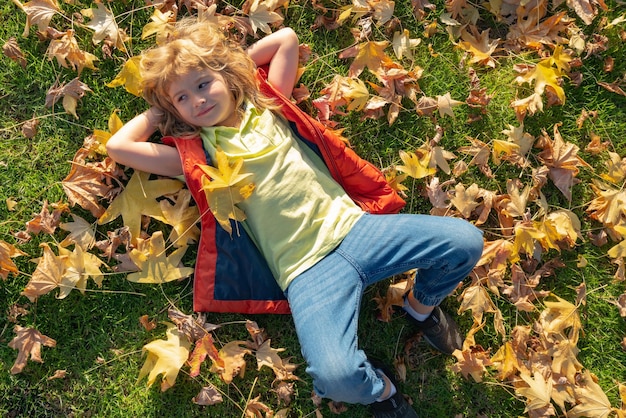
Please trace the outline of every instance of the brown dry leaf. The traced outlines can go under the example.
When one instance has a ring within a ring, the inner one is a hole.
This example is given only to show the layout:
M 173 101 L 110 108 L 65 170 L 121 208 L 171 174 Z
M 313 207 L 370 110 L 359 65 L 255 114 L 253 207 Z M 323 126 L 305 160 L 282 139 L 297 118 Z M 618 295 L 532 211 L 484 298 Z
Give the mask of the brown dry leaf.
M 61 37 L 51 40 L 47 50 L 46 55 L 49 60 L 55 59 L 59 65 L 65 68 L 70 68 L 77 71 L 79 76 L 84 68 L 96 70 L 94 62 L 99 60 L 96 56 L 88 52 L 81 50 L 74 35 L 74 30 L 68 29 Z
M 147 331 L 151 331 L 155 329 L 157 325 L 155 321 L 149 319 L 148 315 L 142 315 L 139 319 L 139 321 L 142 327 Z
M 468 64 L 480 64 L 491 68 L 495 68 L 496 62 L 492 55 L 497 50 L 499 42 L 499 39 L 491 40 L 489 37 L 490 30 L 488 29 L 479 34 L 476 26 L 470 26 L 471 33 L 464 29 L 461 32 L 461 37 L 462 41 L 458 42 L 457 46 L 462 49 L 469 52 L 472 56 Z
M 21 130 L 22 134 L 27 138 L 33 138 L 37 135 L 39 123 L 40 123 L 40 119 L 34 118 L 23 123 Z
M 101 217 L 106 209 L 99 203 L 99 198 L 107 196 L 112 187 L 104 182 L 103 178 L 106 174 L 101 167 L 93 164 L 86 164 L 81 161 L 80 149 L 76 154 L 72 162 L 70 171 L 61 183 L 65 193 L 72 207 L 77 204 L 83 208 L 90 211 L 94 217 Z
M 453 118 L 455 117 L 454 113 L 452 109 L 459 105 L 464 104 L 464 102 L 453 99 L 452 98 L 449 92 L 444 95 L 436 97 L 437 101 L 437 107 L 439 112 L 439 116 L 443 117 L 446 115 L 450 116 Z
M 604 183 L 597 181 L 593 181 L 590 185 L 596 196 L 589 204 L 586 210 L 590 217 L 600 222 L 606 226 L 614 226 L 626 223 L 626 191 L 619 189 L 615 189 Z
M 4 55 L 16 62 L 23 68 L 26 68 L 27 62 L 25 57 L 19 46 L 15 37 L 11 37 L 3 44 L 2 49 Z
M 230 341 L 223 348 L 219 350 L 219 356 L 223 361 L 224 367 L 218 365 L 214 362 L 211 367 L 211 372 L 217 373 L 226 384 L 230 384 L 235 376 L 239 375 L 242 378 L 245 374 L 246 362 L 244 358 L 245 354 L 251 354 L 251 351 L 245 347 L 246 343 L 243 341 Z
M 60 215 L 67 209 L 61 206 L 55 208 L 51 213 L 48 209 L 48 202 L 44 201 L 41 211 L 31 220 L 26 223 L 26 231 L 35 235 L 41 232 L 48 234 L 53 234 L 60 222 Z
M 165 242 L 163 236 L 162 231 L 155 231 L 149 240 L 139 240 L 138 248 L 131 250 L 130 257 L 134 264 L 138 266 L 141 271 L 129 274 L 128 273 L 127 280 L 137 283 L 150 283 L 155 284 L 164 283 L 189 277 L 193 274 L 194 269 L 189 267 L 180 267 L 181 260 L 187 249 L 186 245 L 177 249 L 169 255 L 166 254 Z
M 481 203 L 477 199 L 481 198 L 479 186 L 475 183 L 466 189 L 463 184 L 459 183 L 455 187 L 454 195 L 450 199 L 450 201 L 458 211 L 465 219 L 469 219 L 471 217 L 472 213 Z
M 411 279 L 402 280 L 389 285 L 385 296 L 383 297 L 377 296 L 373 298 L 377 304 L 377 308 L 380 312 L 380 316 L 379 319 L 383 322 L 389 322 L 393 313 L 393 306 L 404 306 L 404 297 L 412 288 L 414 275 Z
M 101 225 L 109 222 L 121 215 L 126 226 L 128 226 L 132 237 L 132 242 L 136 244 L 141 232 L 141 216 L 161 217 L 163 216 L 161 208 L 156 199 L 164 195 L 175 193 L 183 187 L 180 181 L 172 179 L 165 179 L 149 180 L 150 174 L 136 170 L 124 189 L 108 207 L 104 214 L 99 217 L 98 222 Z
M 168 327 L 166 333 L 167 340 L 162 339 L 153 341 L 143 346 L 142 351 L 148 353 L 146 360 L 139 373 L 137 381 L 140 381 L 143 377 L 148 376 L 147 383 L 149 387 L 154 383 L 159 375 L 163 374 L 163 379 L 161 383 L 161 391 L 165 391 L 174 385 L 179 371 L 186 362 L 189 356 L 190 343 L 178 330 L 174 324 L 167 323 Z
M 47 378 L 47 380 L 63 379 L 64 378 L 67 376 L 67 371 L 65 370 L 56 370 L 53 375 Z
M 198 318 L 194 318 L 193 315 L 187 315 L 174 308 L 168 308 L 168 316 L 177 326 L 179 330 L 187 337 L 189 341 L 193 343 L 202 338 L 208 333 L 220 328 L 220 325 L 216 325 L 206 322 L 202 315 L 199 315 Z
M 471 143 L 471 146 L 464 146 L 459 148 L 458 151 L 462 153 L 470 155 L 473 157 L 469 165 L 475 165 L 479 167 L 480 171 L 488 177 L 493 178 L 493 175 L 491 169 L 488 164 L 491 153 L 491 150 L 487 144 L 477 139 L 472 138 L 468 138 Z
M 41 295 L 46 294 L 58 287 L 59 287 L 65 269 L 65 265 L 62 259 L 54 254 L 47 243 L 41 244 L 43 250 L 43 256 L 40 258 L 37 266 L 24 290 L 20 293 L 28 298 L 32 303 Z
M 454 372 L 461 373 L 466 378 L 470 376 L 477 382 L 482 382 L 483 375 L 487 371 L 486 367 L 491 365 L 491 361 L 488 353 L 478 346 L 466 347 L 464 343 L 463 350 L 456 350 L 452 355 L 457 358 L 457 363 L 456 363 L 450 367 Z
M 567 418 L 574 418 L 591 417 L 598 418 L 606 418 L 614 411 L 609 400 L 604 392 L 597 382 L 597 378 L 590 371 L 586 370 L 582 372 L 582 378 L 574 389 L 577 405 L 567 412 Z
M 208 385 L 210 386 L 203 387 L 200 391 L 192 400 L 195 404 L 204 406 L 208 406 L 217 404 L 222 402 L 223 398 L 220 392 L 212 385 Z
M 29 255 L 20 250 L 16 248 L 12 245 L 0 239 L 0 278 L 6 280 L 10 273 L 16 274 L 20 273 L 16 265 L 11 259 L 12 258 L 20 256 L 26 256 Z
M 93 92 L 87 85 L 83 83 L 77 78 L 74 78 L 70 83 L 57 86 L 56 83 L 48 90 L 46 97 L 45 106 L 50 108 L 54 106 L 58 99 L 62 97 L 62 104 L 66 112 L 72 115 L 77 119 L 76 108 L 78 101 L 84 96 L 86 92 Z
M 245 418 L 262 418 L 273 415 L 271 408 L 259 401 L 261 395 L 258 395 L 256 398 L 248 400 L 244 413 Z
M 580 181 L 575 178 L 579 171 L 579 166 L 591 167 L 578 156 L 579 147 L 572 143 L 565 142 L 559 132 L 558 128 L 561 124 L 554 124 L 554 140 L 550 140 L 548 135 L 544 130 L 541 142 L 542 152 L 538 154 L 538 158 L 550 169 L 549 176 L 553 182 L 569 201 L 571 201 L 571 187 Z
M 30 28 L 32 25 L 36 25 L 40 33 L 46 32 L 51 20 L 55 13 L 61 13 L 58 4 L 55 0 L 33 0 L 23 4 L 18 0 L 13 0 L 14 5 L 15 4 L 23 11 L 27 14 L 27 19 L 23 35 L 23 37 L 28 37 Z
M 11 374 L 17 374 L 22 372 L 29 358 L 33 361 L 43 363 L 41 356 L 41 346 L 54 347 L 56 346 L 56 341 L 53 339 L 42 334 L 37 330 L 33 328 L 25 328 L 15 324 L 14 331 L 17 335 L 9 342 L 8 347 L 18 350 L 18 356 L 11 369 Z

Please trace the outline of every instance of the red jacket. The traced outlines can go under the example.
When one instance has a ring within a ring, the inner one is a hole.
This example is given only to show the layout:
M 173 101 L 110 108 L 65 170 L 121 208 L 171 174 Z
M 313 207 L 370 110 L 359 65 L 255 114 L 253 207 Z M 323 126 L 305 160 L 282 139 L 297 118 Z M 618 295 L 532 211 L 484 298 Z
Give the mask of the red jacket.
M 201 213 L 201 234 L 196 261 L 193 294 L 194 311 L 254 313 L 289 313 L 288 303 L 270 271 L 264 259 L 243 228 L 238 228 L 240 234 L 231 236 L 219 226 L 209 209 L 205 194 L 201 187 L 202 172 L 197 164 L 210 164 L 209 158 L 203 148 L 201 138 L 183 138 L 164 137 L 163 142 L 170 145 L 175 145 L 180 155 L 187 185 Z M 275 98 L 297 138 L 316 151 L 323 159 L 333 177 L 362 209 L 371 213 L 396 213 L 406 204 L 389 185 L 384 176 L 375 166 L 359 157 L 354 151 L 347 147 L 339 135 L 308 115 L 270 85 L 263 70 L 258 70 L 257 77 L 261 92 L 270 97 Z

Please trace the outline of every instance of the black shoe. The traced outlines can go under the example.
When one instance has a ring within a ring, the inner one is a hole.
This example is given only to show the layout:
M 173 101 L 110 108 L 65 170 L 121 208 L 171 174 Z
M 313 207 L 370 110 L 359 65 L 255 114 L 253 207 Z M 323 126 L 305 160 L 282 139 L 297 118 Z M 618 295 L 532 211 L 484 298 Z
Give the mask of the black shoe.
M 370 362 L 374 368 L 384 373 L 394 385 L 396 388 L 396 392 L 393 396 L 386 400 L 381 402 L 375 402 L 369 406 L 374 418 L 418 418 L 418 417 L 414 409 L 409 404 L 400 391 L 393 373 L 381 362 L 375 359 L 370 359 Z
M 446 313 L 438 306 L 436 306 L 430 316 L 425 321 L 419 321 L 415 319 L 407 312 L 407 316 L 410 320 L 423 334 L 424 339 L 433 347 L 437 350 L 445 354 L 451 355 L 457 349 L 461 350 L 463 345 L 463 339 L 460 333 L 457 325 L 450 315 Z

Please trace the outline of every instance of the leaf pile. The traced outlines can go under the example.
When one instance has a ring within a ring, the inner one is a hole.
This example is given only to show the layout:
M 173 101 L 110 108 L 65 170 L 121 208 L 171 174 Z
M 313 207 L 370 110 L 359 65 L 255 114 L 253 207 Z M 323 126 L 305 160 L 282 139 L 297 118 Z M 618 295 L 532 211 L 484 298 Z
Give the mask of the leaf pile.
M 388 0 L 353 1 L 334 8 L 313 0 L 309 6 L 318 15 L 311 29 L 332 31 L 348 27 L 354 43 L 336 54 L 348 67 L 346 75 L 336 74 L 314 95 L 302 84 L 293 95 L 331 129 L 340 127 L 342 115 L 354 114 L 364 119 L 382 119 L 391 126 L 404 116 L 417 115 L 435 126 L 434 137 L 411 149 L 398 150 L 398 163 L 383 168 L 392 186 L 410 199 L 423 194 L 433 215 L 465 218 L 485 231 L 485 248 L 481 259 L 459 294 L 459 313 L 468 312 L 473 322 L 462 349 L 456 352 L 453 370 L 478 382 L 488 378 L 508 383 L 525 404 L 528 416 L 626 416 L 624 405 L 612 406 L 593 373 L 578 361 L 578 343 L 583 330 L 579 312 L 586 302 L 586 283 L 577 286 L 577 301 L 568 301 L 546 289 L 544 282 L 564 266 L 558 255 L 573 252 L 585 240 L 607 250 L 606 255 L 616 266 L 613 281 L 625 281 L 626 235 L 626 155 L 608 139 L 595 134 L 583 149 L 563 136 L 560 122 L 535 135 L 525 130 L 524 122 L 566 102 L 568 93 L 583 83 L 581 68 L 589 59 L 603 59 L 606 73 L 612 74 L 611 40 L 606 33 L 617 30 L 624 41 L 624 15 L 611 21 L 600 15 L 612 11 L 602 0 L 483 1 L 449 0 L 435 4 L 425 0 L 411 2 L 411 17 L 424 29 L 421 34 L 409 31 L 395 13 L 396 3 Z M 105 271 L 124 272 L 132 282 L 160 284 L 189 277 L 194 270 L 180 263 L 189 245 L 197 242 L 199 214 L 188 192 L 178 180 L 155 178 L 140 172 L 128 173 L 105 155 L 104 143 L 123 123 L 112 109 L 107 131 L 94 129 L 77 151 L 62 183 L 66 201 L 43 205 L 40 212 L 13 236 L 15 243 L 0 241 L 0 277 L 5 281 L 22 274 L 13 262 L 16 257 L 31 257 L 38 264 L 21 294 L 33 302 L 53 291 L 60 300 L 76 289 L 86 293 L 90 277 L 97 287 L 103 286 Z M 27 18 L 22 37 L 37 35 L 51 63 L 73 74 L 69 82 L 52 81 L 44 100 L 50 109 L 60 102 L 65 112 L 79 119 L 81 99 L 95 91 L 80 80 L 82 73 L 97 70 L 99 60 L 124 59 L 117 75 L 101 82 L 109 88 L 123 87 L 131 94 L 140 95 L 137 56 L 131 56 L 133 38 L 121 24 L 125 20 L 100 1 L 73 14 L 54 0 L 12 1 Z M 246 372 L 246 357 L 255 356 L 259 371 L 266 365 L 276 377 L 271 386 L 283 404 L 290 405 L 296 366 L 282 357 L 255 323 L 245 323 L 251 339 L 216 345 L 216 326 L 171 307 L 165 338 L 145 344 L 146 360 L 138 375 L 151 385 L 161 378 L 161 391 L 172 387 L 183 368 L 192 377 L 212 373 L 228 384 Z M 137 37 L 159 43 L 166 39 L 182 12 L 217 21 L 244 45 L 280 26 L 289 10 L 289 1 L 247 0 L 237 9 L 221 2 L 183 0 L 146 3 L 152 14 Z M 461 147 L 446 150 L 446 122 L 463 111 L 470 125 L 486 117 L 495 94 L 482 87 L 480 78 L 507 65 L 514 75 L 517 97 L 507 104 L 517 125 L 502 125 L 501 137 L 486 141 L 469 136 Z M 203 187 L 219 224 L 228 230 L 232 221 L 246 219 L 235 205 L 254 189 L 240 163 L 221 156 L 216 167 L 202 167 L 207 176 Z M 470 81 L 468 97 L 425 92 L 419 83 L 428 75 L 414 60 L 421 47 L 437 59 L 432 40 L 445 34 L 454 43 Z M 15 337 L 8 345 L 19 352 L 11 373 L 21 373 L 28 359 L 41 362 L 41 345 L 54 347 L 57 342 L 34 329 L 15 325 Z M 383 320 L 388 320 L 411 284 L 410 276 L 391 284 L 386 295 L 376 298 Z M 41 245 L 42 257 L 27 254 L 18 247 L 40 233 L 64 237 Z M 15 36 L 3 44 L 3 54 L 24 68 L 28 59 Z M 203 387 L 193 401 L 204 406 L 222 402 L 224 393 L 212 385 Z M 270 407 L 251 396 L 241 414 L 252 417 L 274 414 Z M 594 180 L 586 184 L 593 197 L 583 207 L 571 207 L 578 188 L 582 188 L 581 172 Z M 624 96 L 625 75 L 597 85 L 617 97 Z M 499 307 L 507 302 L 528 324 L 508 323 Z M 313 64 L 310 48 L 301 44 L 301 75 Z M 580 129 L 597 117 L 593 109 L 581 112 L 575 128 Z M 24 137 L 37 136 L 37 117 L 23 124 Z M 626 291 L 615 304 L 626 317 Z M 582 158 L 582 151 L 604 165 L 595 168 Z M 505 167 L 519 174 L 515 179 L 501 176 Z M 498 37 L 487 27 L 490 20 L 498 23 Z M 75 213 L 77 206 L 91 215 L 91 221 Z M 499 346 L 486 329 L 493 329 L 501 342 Z M 485 182 L 463 183 L 470 175 Z M 486 348 L 476 341 L 482 339 L 495 345 Z M 395 364 L 400 373 L 404 368 L 402 357 Z M 156 324 L 143 317 L 147 330 Z M 583 254 L 579 255 L 579 267 L 587 264 Z

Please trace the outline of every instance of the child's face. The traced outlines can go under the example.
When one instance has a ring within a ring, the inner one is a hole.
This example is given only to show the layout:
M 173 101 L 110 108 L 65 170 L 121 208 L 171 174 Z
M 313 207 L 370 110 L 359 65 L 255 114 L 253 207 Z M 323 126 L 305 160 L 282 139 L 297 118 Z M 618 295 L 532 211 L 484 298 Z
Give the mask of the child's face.
M 235 108 L 235 102 L 231 92 L 220 73 L 207 69 L 201 70 L 191 70 L 177 77 L 172 81 L 167 89 L 167 95 L 185 123 L 195 127 L 227 126 L 236 127 L 239 123 L 239 116 Z

